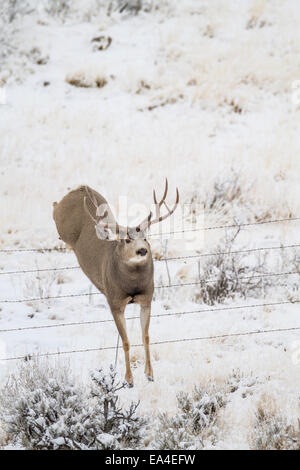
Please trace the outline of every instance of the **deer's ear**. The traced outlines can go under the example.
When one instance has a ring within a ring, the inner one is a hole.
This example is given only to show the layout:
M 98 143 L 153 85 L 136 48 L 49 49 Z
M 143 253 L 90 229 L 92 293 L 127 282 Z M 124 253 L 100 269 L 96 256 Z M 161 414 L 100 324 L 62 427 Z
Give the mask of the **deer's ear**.
M 114 240 L 118 240 L 118 237 L 116 233 L 114 232 L 109 228 L 98 224 L 99 225 L 95 225 L 96 234 L 99 239 L 104 240 L 110 240 L 110 241 Z

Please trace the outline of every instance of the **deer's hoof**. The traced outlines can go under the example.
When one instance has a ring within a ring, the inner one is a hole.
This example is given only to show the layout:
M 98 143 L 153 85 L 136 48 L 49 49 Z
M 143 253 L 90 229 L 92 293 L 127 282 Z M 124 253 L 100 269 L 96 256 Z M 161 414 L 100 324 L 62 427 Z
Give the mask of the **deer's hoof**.
M 126 381 L 128 389 L 129 388 L 133 388 L 134 386 L 134 385 L 133 381 L 129 382 L 130 381 Z
M 154 382 L 154 377 L 152 376 L 146 375 L 147 380 L 150 382 Z

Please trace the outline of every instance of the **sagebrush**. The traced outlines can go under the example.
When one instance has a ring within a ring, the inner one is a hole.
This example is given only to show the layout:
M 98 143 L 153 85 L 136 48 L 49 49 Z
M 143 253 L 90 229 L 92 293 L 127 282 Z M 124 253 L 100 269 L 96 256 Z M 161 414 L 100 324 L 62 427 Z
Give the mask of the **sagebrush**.
M 178 412 L 172 417 L 165 413 L 161 413 L 158 417 L 159 423 L 155 439 L 155 447 L 159 449 L 177 450 L 190 449 L 199 449 L 203 448 L 205 439 L 215 440 L 215 426 L 218 416 L 219 410 L 225 406 L 226 402 L 226 396 L 224 391 L 217 390 L 213 387 L 208 387 L 208 389 L 200 388 L 196 387 L 191 395 L 183 392 L 177 395 L 177 402 Z
M 260 407 L 259 407 L 256 415 L 256 419 L 253 442 L 253 448 L 257 450 L 300 450 L 300 417 L 296 425 L 289 422 L 279 414 L 269 412 Z
M 66 367 L 54 366 L 44 362 L 30 361 L 22 365 L 17 374 L 11 376 L 0 394 L 0 416 L 5 425 L 8 441 L 28 449 L 63 450 L 86 450 L 117 449 L 138 446 L 141 440 L 145 420 L 136 415 L 136 411 L 139 403 L 132 403 L 127 410 L 120 403 L 118 393 L 127 384 L 118 382 L 115 370 L 111 367 L 106 375 L 102 369 L 93 374 L 90 386 L 85 390 L 78 386 Z
M 266 258 L 265 252 L 256 256 L 254 262 L 250 260 L 248 253 L 234 253 L 237 251 L 235 242 L 239 232 L 239 228 L 233 236 L 226 235 L 218 244 L 214 250 L 216 254 L 208 257 L 199 263 L 199 288 L 195 295 L 195 300 L 211 305 L 224 302 L 227 298 L 233 298 L 237 295 L 247 298 L 251 296 L 264 295 L 266 290 L 271 284 L 270 279 L 263 276 L 266 272 L 265 262 Z

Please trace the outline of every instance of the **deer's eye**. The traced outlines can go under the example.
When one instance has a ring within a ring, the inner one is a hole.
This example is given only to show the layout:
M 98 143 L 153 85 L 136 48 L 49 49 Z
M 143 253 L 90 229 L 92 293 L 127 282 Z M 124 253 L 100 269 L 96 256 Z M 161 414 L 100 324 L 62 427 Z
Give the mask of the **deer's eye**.
M 124 240 L 127 242 L 125 243 L 130 243 L 132 241 L 129 239 Z

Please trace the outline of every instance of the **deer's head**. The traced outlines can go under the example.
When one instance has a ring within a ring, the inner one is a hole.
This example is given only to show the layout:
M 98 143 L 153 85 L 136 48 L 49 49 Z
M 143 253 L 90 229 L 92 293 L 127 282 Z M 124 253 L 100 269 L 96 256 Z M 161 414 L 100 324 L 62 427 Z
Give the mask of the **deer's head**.
M 93 193 L 86 186 L 86 191 L 87 195 L 84 199 L 84 206 L 86 211 L 94 222 L 97 237 L 102 240 L 113 241 L 118 241 L 116 249 L 118 256 L 129 266 L 141 265 L 146 264 L 151 256 L 151 251 L 150 246 L 147 240 L 147 233 L 151 225 L 162 221 L 173 214 L 179 202 L 179 193 L 176 187 L 176 202 L 171 210 L 165 201 L 168 190 L 168 182 L 166 178 L 165 189 L 162 199 L 158 202 L 156 196 L 155 190 L 153 190 L 153 195 L 155 207 L 156 215 L 152 220 L 152 212 L 138 225 L 134 227 L 122 226 L 115 221 L 108 221 L 108 209 L 106 205 L 99 206 Z M 163 205 L 167 208 L 167 213 L 163 215 L 159 214 Z M 95 211 L 95 215 L 93 215 L 86 201 L 90 202 L 89 206 L 94 206 Z

